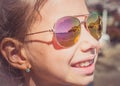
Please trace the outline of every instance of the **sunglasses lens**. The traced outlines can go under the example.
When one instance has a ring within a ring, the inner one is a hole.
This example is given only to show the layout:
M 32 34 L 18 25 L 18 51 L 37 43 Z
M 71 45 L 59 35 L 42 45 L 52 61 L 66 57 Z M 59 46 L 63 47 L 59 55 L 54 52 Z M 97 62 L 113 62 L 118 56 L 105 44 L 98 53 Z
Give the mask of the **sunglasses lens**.
M 90 33 L 95 39 L 99 40 L 102 34 L 102 22 L 101 17 L 97 14 L 96 13 L 91 15 L 90 15 L 87 20 L 87 26 Z
M 69 47 L 73 45 L 78 41 L 80 34 L 80 22 L 77 18 L 71 17 L 62 17 L 64 18 L 59 19 L 55 25 L 55 27 L 54 25 L 56 39 L 59 45 L 63 47 Z

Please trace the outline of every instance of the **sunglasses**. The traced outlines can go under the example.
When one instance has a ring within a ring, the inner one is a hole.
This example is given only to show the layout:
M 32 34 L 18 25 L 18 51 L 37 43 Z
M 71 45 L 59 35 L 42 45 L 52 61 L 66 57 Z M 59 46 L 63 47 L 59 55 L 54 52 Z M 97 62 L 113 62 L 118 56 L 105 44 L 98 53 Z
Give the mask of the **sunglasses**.
M 80 37 L 81 28 L 81 24 L 84 24 L 85 27 L 90 34 L 97 40 L 99 40 L 101 36 L 102 32 L 102 21 L 100 16 L 96 13 L 89 15 L 85 15 L 69 16 L 63 17 L 59 19 L 58 19 L 53 28 L 54 29 L 42 31 L 28 34 L 26 35 L 31 35 L 47 32 L 53 32 L 54 34 L 55 40 L 56 38 L 57 43 L 60 47 L 67 48 L 72 46 L 77 43 Z M 81 22 L 79 18 L 78 20 L 79 17 L 83 17 L 85 18 L 84 22 Z

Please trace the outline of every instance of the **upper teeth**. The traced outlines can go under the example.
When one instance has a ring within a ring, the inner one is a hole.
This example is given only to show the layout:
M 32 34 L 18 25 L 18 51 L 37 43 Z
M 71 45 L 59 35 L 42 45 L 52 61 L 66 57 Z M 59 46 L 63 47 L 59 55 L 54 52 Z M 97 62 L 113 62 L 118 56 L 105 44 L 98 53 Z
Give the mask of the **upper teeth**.
M 82 67 L 90 65 L 90 63 L 88 60 L 87 62 L 81 63 L 80 64 L 81 68 Z
M 93 60 L 89 60 L 91 61 L 87 61 L 79 63 L 79 65 L 77 66 L 82 67 L 86 67 L 92 64 L 93 62 Z

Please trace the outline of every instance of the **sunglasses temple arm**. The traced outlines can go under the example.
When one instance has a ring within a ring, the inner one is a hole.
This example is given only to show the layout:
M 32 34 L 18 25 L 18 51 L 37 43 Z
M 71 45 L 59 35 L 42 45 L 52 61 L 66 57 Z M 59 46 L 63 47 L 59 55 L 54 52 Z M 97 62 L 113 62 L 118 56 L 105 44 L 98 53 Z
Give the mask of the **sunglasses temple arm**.
M 49 30 L 42 31 L 31 33 L 25 35 L 32 35 L 41 33 L 48 32 L 55 32 L 51 29 Z

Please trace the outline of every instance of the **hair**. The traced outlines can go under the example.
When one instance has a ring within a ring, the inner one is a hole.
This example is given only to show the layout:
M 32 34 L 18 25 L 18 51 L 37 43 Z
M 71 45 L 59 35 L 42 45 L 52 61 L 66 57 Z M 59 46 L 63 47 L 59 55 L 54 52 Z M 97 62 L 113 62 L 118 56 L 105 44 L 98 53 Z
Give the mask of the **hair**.
M 19 41 L 24 42 L 25 38 L 25 36 L 30 27 L 35 21 L 35 17 L 36 13 L 39 13 L 40 6 L 41 8 L 43 4 L 44 1 L 45 3 L 45 0 L 0 0 L 0 42 L 6 37 L 14 38 L 15 39 Z M 8 75 L 6 75 L 7 77 L 12 75 L 12 77 L 15 76 L 13 77 L 23 76 L 21 72 L 19 72 L 21 71 L 10 66 L 7 62 L 3 57 L 1 53 L 0 54 L 0 77 L 5 74 L 2 73 L 6 73 Z M 0 78 L 0 84 L 1 82 L 2 78 L 1 80 Z M 5 78 L 4 75 L 3 77 Z M 16 84 L 15 86 L 17 86 Z

